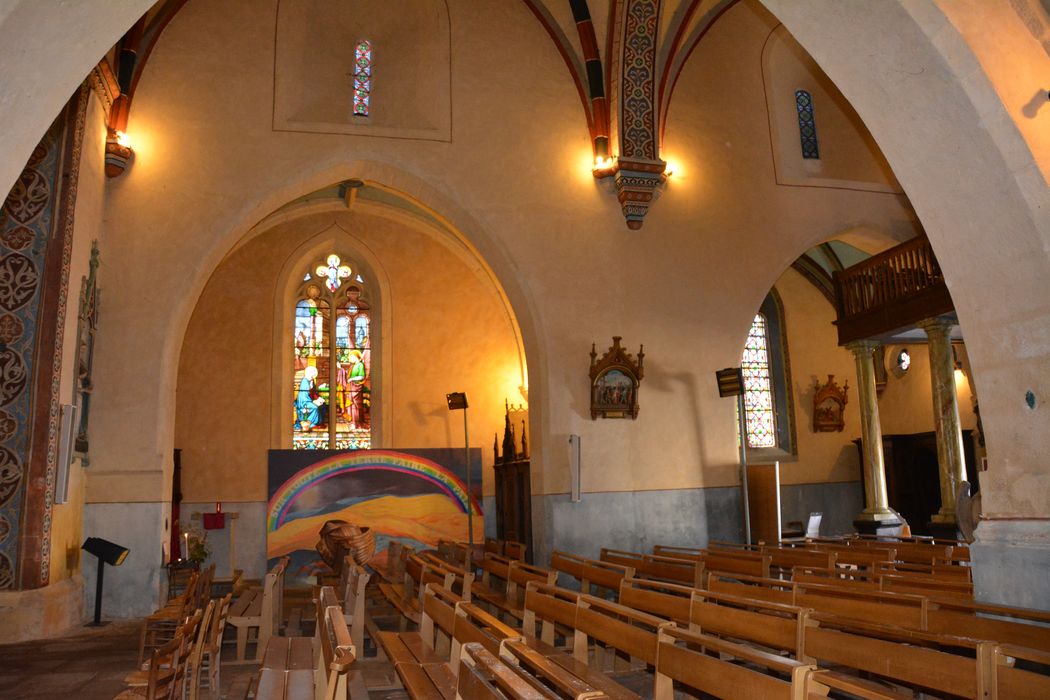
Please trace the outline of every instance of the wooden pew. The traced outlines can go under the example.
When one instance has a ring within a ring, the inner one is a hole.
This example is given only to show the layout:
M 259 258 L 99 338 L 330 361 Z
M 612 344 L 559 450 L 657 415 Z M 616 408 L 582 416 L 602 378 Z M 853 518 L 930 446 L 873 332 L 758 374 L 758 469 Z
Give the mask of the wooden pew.
M 458 671 L 458 659 L 462 656 L 462 646 L 469 643 L 478 643 L 491 653 L 498 656 L 500 647 L 503 641 L 509 639 L 524 640 L 523 631 L 504 624 L 478 606 L 471 603 L 461 602 L 456 607 L 450 658 L 454 670 Z
M 551 696 L 543 691 L 513 667 L 502 662 L 480 644 L 470 643 L 465 645 L 458 667 L 457 700 L 548 700 Z
M 341 591 L 337 591 L 337 595 L 341 595 L 341 605 L 344 612 L 346 622 L 350 627 L 352 642 L 362 656 L 365 648 L 365 633 L 367 625 L 366 612 L 366 604 L 367 598 L 366 591 L 370 576 L 365 568 L 353 561 L 352 557 L 348 556 L 345 564 L 346 572 L 344 586 Z
M 672 621 L 687 627 L 690 620 L 690 613 L 694 588 L 680 585 L 634 578 L 629 578 L 622 581 L 619 598 L 619 604 Z
M 702 562 L 706 572 L 734 573 L 765 578 L 770 576 L 771 557 L 767 554 L 747 549 L 734 550 L 726 549 L 702 549 L 656 545 L 653 550 L 653 555 Z
M 560 551 L 555 551 L 551 557 L 551 568 L 557 572 L 565 574 L 579 582 L 582 593 L 592 594 L 592 587 L 603 589 L 610 592 L 614 595 L 618 594 L 620 584 L 624 578 L 634 576 L 635 572 L 632 567 L 579 557 Z
M 530 581 L 552 585 L 556 582 L 557 572 L 530 565 L 523 562 L 487 554 L 481 565 L 483 577 L 480 587 L 476 584 L 474 590 L 478 600 L 491 606 L 496 614 L 505 613 L 520 621 L 523 615 L 525 588 Z M 492 581 L 494 577 L 501 582 Z
M 997 645 L 988 652 L 984 660 L 989 685 L 987 697 L 993 700 L 1044 700 L 1050 697 L 1050 676 L 1045 673 L 1050 667 L 1050 654 L 1012 645 Z M 1019 661 L 1040 666 L 1045 672 L 1041 673 L 1017 666 Z
M 602 561 L 634 568 L 636 577 L 660 581 L 665 581 L 699 587 L 703 584 L 704 565 L 702 561 L 636 553 L 603 548 L 599 556 Z
M 456 574 L 433 562 L 413 554 L 406 561 L 404 579 L 400 585 L 383 582 L 379 583 L 379 588 L 384 597 L 402 614 L 400 627 L 403 632 L 407 627 L 407 622 L 419 625 L 423 591 L 428 583 L 451 589 Z
M 780 581 L 773 579 L 758 579 L 739 576 L 713 575 L 709 581 L 709 590 L 757 600 L 805 607 L 851 619 L 957 637 L 969 637 L 1050 652 L 1050 613 L 978 603 L 957 599 L 939 599 L 921 595 L 877 591 L 817 583 Z
M 915 644 L 916 638 L 906 634 L 895 639 L 895 629 L 883 626 L 877 638 L 873 625 L 866 625 L 862 634 L 850 626 L 854 622 L 816 614 L 809 617 L 804 634 L 802 661 L 842 666 L 908 686 L 918 691 L 954 695 L 969 698 L 983 698 L 985 687 L 984 675 L 981 671 L 981 658 L 994 644 L 963 639 L 954 642 L 961 648 L 977 648 L 977 659 Z M 953 640 L 945 636 L 938 636 L 937 642 L 942 648 L 952 646 Z
M 251 588 L 241 593 L 231 605 L 226 623 L 236 628 L 236 661 L 230 663 L 243 663 L 260 660 L 267 643 L 271 636 L 278 634 L 282 617 L 282 605 L 284 574 L 289 560 L 285 556 L 266 575 L 261 588 Z M 255 640 L 255 651 L 251 660 L 246 657 L 247 642 Z M 254 637 L 249 633 L 255 631 Z
M 577 628 L 578 616 L 581 609 L 579 602 L 583 599 L 608 603 L 600 599 L 554 586 L 531 583 L 527 586 L 524 622 L 525 639 L 522 644 L 541 656 L 547 658 L 583 683 L 599 690 L 612 698 L 637 700 L 639 696 L 607 676 L 599 670 L 603 654 L 596 655 L 597 666 L 589 664 L 588 638 L 585 630 L 578 632 Z M 600 616 L 603 610 L 592 610 L 587 626 L 594 633 L 600 633 Z M 564 636 L 572 647 L 568 650 L 555 646 L 558 634 Z M 650 616 L 644 616 L 650 620 L 657 619 Z M 537 624 L 540 631 L 536 637 Z M 635 611 L 634 615 L 644 615 Z
M 581 595 L 577 603 L 577 609 L 573 648 L 573 656 L 581 663 L 588 663 L 592 651 L 595 664 L 600 671 L 603 658 L 607 655 L 602 652 L 603 647 L 610 655 L 609 670 L 613 670 L 616 655 L 625 655 L 631 660 L 637 660 L 649 666 L 655 666 L 657 658 L 657 631 L 663 627 L 674 626 L 673 622 L 592 596 Z
M 542 653 L 549 655 L 565 649 L 571 650 L 573 644 L 578 598 L 582 594 L 552 585 L 547 585 L 531 582 L 526 587 L 522 627 L 527 643 Z M 559 635 L 566 640 L 562 648 L 556 646 Z
M 469 569 L 461 567 L 443 560 L 430 553 L 424 553 L 423 558 L 434 567 L 435 571 L 439 571 L 446 576 L 446 587 L 460 595 L 466 601 L 470 603 L 475 575 L 473 567 Z M 452 574 L 451 580 L 447 579 L 448 574 Z
M 377 640 L 387 657 L 394 666 L 395 672 L 406 690 L 412 698 L 441 698 L 448 700 L 456 695 L 455 673 L 449 663 L 449 643 L 440 641 L 450 639 L 455 629 L 455 609 L 462 599 L 447 589 L 428 583 L 424 589 L 422 616 L 419 632 L 379 632 Z
M 872 700 L 898 700 L 912 696 L 895 693 L 882 686 L 857 678 L 825 670 L 817 670 L 814 666 L 764 652 L 748 646 L 705 635 L 674 628 L 664 628 L 659 631 L 659 655 L 657 664 L 654 700 L 672 700 L 675 696 L 672 683 L 676 682 L 708 697 L 747 700 L 754 698 L 792 700 L 821 700 L 827 697 L 829 690 L 836 690 L 854 697 Z M 718 657 L 729 657 L 746 663 L 730 663 Z
M 524 642 L 513 640 L 506 640 L 501 648 L 501 659 L 509 665 L 518 669 L 530 684 L 544 691 L 549 691 L 555 697 L 571 700 L 597 700 L 610 696 L 571 672 L 552 658 L 541 653 Z M 543 697 L 551 697 L 545 693 Z
M 807 611 L 803 608 L 775 603 L 759 602 L 740 597 L 706 591 L 693 591 L 689 616 L 689 630 L 696 632 L 744 642 L 771 650 L 777 653 L 785 652 L 795 659 L 801 658 Z
M 718 698 L 753 698 L 795 700 L 806 696 L 793 692 L 793 686 L 804 684 L 806 672 L 814 670 L 814 666 L 760 651 L 748 646 L 671 627 L 659 629 L 654 700 L 674 700 L 673 683 L 677 682 L 701 693 Z M 704 652 L 709 651 L 747 661 L 750 667 L 726 662 Z M 781 680 L 775 673 L 788 675 L 792 681 Z M 762 673 L 755 666 L 767 668 L 770 672 Z
M 522 543 L 514 541 L 505 541 L 503 545 L 503 554 L 509 558 L 520 561 L 525 561 L 527 546 Z

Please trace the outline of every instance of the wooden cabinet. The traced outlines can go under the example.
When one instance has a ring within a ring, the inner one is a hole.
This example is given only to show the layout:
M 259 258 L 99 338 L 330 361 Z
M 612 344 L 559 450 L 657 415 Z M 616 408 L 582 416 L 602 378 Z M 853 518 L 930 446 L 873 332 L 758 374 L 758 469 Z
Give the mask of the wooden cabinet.
M 533 563 L 533 549 L 531 519 L 531 489 L 530 462 L 526 459 L 494 464 L 495 475 L 497 538 L 501 540 L 517 541 L 527 545 L 526 558 L 528 563 Z

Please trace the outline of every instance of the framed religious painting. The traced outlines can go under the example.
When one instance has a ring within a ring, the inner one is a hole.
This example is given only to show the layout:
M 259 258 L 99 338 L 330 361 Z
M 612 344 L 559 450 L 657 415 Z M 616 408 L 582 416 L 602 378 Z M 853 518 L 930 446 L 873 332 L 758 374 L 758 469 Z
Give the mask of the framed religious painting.
M 641 346 L 636 359 L 621 347 L 621 337 L 614 336 L 612 345 L 602 357 L 598 357 L 594 344 L 592 344 L 590 373 L 591 389 L 591 416 L 594 421 L 600 416 L 604 418 L 637 418 L 639 408 L 638 395 L 639 383 L 643 376 L 644 346 Z

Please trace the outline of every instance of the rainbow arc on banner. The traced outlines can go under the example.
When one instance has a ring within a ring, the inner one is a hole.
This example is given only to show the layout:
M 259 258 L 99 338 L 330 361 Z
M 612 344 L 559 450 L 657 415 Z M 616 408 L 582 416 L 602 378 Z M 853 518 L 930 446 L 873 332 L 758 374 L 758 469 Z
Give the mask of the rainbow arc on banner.
M 273 532 L 286 522 L 289 509 L 303 493 L 320 482 L 338 476 L 358 471 L 382 471 L 395 472 L 422 479 L 435 485 L 446 495 L 455 502 L 462 513 L 467 513 L 467 504 L 472 502 L 472 511 L 477 514 L 483 513 L 477 501 L 469 494 L 463 481 L 446 468 L 428 459 L 419 456 L 391 450 L 361 450 L 331 457 L 314 463 L 296 473 L 281 486 L 268 503 L 267 530 Z

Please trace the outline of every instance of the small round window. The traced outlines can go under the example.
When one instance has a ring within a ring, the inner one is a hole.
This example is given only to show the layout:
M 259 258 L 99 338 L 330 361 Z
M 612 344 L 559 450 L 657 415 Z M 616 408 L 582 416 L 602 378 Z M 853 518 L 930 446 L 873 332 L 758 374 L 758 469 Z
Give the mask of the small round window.
M 903 349 L 898 353 L 897 360 L 897 367 L 901 372 L 905 372 L 910 368 L 911 359 L 910 354 L 907 349 Z

